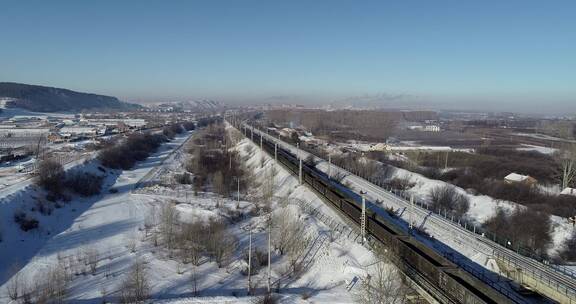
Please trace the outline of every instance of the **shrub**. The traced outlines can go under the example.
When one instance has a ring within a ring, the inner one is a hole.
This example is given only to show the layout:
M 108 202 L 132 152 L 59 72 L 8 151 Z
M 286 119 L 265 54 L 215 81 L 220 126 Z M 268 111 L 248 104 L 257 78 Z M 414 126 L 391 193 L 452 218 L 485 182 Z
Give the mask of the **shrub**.
M 406 177 L 402 178 L 395 178 L 391 180 L 384 183 L 384 185 L 386 185 L 392 188 L 392 189 L 403 190 L 407 190 L 415 186 L 415 183 L 411 181 L 409 177 Z
M 563 246 L 563 249 L 559 252 L 559 257 L 566 262 L 572 262 L 576 261 L 576 233 L 573 233 L 571 237 L 567 240 Z
M 89 173 L 77 171 L 73 173 L 67 175 L 65 184 L 70 190 L 83 196 L 91 196 L 96 195 L 101 193 L 103 181 L 103 177 L 99 176 Z
M 21 211 L 17 211 L 14 215 L 14 221 L 20 226 L 21 230 L 25 231 L 26 232 L 33 229 L 37 229 L 39 225 L 39 221 L 34 218 L 28 216 L 25 212 Z
M 170 127 L 171 131 L 176 134 L 180 134 L 183 133 L 184 129 L 183 131 L 182 125 L 178 124 L 172 124 Z
M 175 179 L 177 183 L 182 184 L 192 184 L 192 179 L 191 175 L 187 172 L 182 173 L 184 174 L 179 174 L 175 175 Z
M 523 208 L 517 207 L 512 213 L 508 213 L 502 209 L 498 209 L 495 215 L 484 223 L 484 227 L 489 231 L 495 234 L 500 238 L 503 238 L 511 242 L 511 246 L 516 249 L 528 248 L 540 255 L 545 255 L 547 248 L 551 241 L 551 237 L 550 233 L 551 229 L 550 215 L 533 210 L 529 208 Z
M 98 158 L 101 162 L 103 166 L 114 169 L 121 169 L 126 170 L 133 167 L 137 161 L 141 161 L 145 159 L 159 147 L 167 139 L 162 135 L 153 135 L 149 133 L 143 134 L 132 134 L 124 143 L 102 150 L 99 154 Z
M 171 140 L 175 138 L 176 133 L 174 131 L 170 126 L 167 126 L 163 128 L 162 134 L 167 138 Z
M 48 159 L 40 162 L 37 173 L 39 173 L 37 177 L 36 182 L 39 186 L 52 193 L 60 193 L 62 189 L 62 183 L 65 177 L 65 172 L 61 164 L 52 159 Z
M 469 202 L 468 198 L 464 195 L 458 192 L 455 187 L 446 185 L 447 186 L 439 186 L 431 189 L 429 196 L 433 210 L 440 210 L 440 212 L 447 210 L 454 214 L 458 217 L 462 217 L 469 209 Z
M 195 130 L 196 127 L 194 122 L 193 122 L 187 121 L 189 122 L 185 122 L 182 124 L 185 130 L 186 129 L 188 131 Z

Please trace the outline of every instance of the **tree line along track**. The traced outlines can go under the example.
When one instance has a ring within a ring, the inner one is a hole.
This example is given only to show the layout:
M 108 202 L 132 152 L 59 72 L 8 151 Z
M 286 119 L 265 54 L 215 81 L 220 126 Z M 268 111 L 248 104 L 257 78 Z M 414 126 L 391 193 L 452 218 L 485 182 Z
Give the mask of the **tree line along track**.
M 367 210 L 367 231 L 378 241 L 386 245 L 390 252 L 393 262 L 416 283 L 441 303 L 528 303 L 532 302 L 511 290 L 488 284 L 470 274 L 457 265 L 442 256 L 396 226 L 390 218 L 383 214 Z M 302 174 L 303 183 L 310 187 L 326 201 L 357 224 L 359 224 L 361 211 L 358 205 L 358 196 L 341 185 L 337 185 L 322 172 L 310 166 L 303 165 Z M 249 135 L 258 146 L 261 140 L 262 149 L 273 156 L 276 150 L 276 159 L 293 174 L 299 175 L 299 161 L 292 153 L 267 139 L 261 138 L 259 134 Z

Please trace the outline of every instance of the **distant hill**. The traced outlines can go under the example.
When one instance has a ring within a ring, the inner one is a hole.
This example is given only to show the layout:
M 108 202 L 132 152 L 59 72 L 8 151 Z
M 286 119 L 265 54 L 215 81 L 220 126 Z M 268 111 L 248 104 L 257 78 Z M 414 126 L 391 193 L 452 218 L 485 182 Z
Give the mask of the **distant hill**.
M 6 103 L 6 107 L 12 107 L 21 108 L 36 112 L 78 112 L 84 110 L 127 110 L 139 108 L 139 105 L 122 102 L 115 97 L 86 93 L 77 92 L 65 89 L 8 82 L 0 82 L 0 98 L 13 98 Z

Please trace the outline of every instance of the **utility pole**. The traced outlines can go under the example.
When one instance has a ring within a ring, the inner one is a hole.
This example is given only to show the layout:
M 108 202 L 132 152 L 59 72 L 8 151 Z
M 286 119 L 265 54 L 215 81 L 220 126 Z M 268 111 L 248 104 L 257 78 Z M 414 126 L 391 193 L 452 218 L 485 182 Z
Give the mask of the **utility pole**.
M 230 171 L 232 167 L 231 165 L 232 155 L 233 154 L 229 153 L 229 167 Z
M 302 160 L 303 159 L 299 158 L 299 182 L 301 186 L 302 184 Z
M 259 132 L 260 138 L 260 148 L 262 151 L 263 141 L 263 133 L 261 132 Z
M 237 178 L 237 209 L 239 209 L 240 197 L 240 180 L 238 176 Z
M 252 294 L 251 293 L 251 259 L 252 249 L 251 251 L 252 243 L 252 227 L 250 227 L 249 238 L 249 248 L 248 267 L 248 295 Z
M 328 158 L 328 176 L 331 180 L 331 156 L 329 153 Z
M 278 144 L 276 141 L 275 146 L 275 150 L 274 154 L 275 158 L 275 162 L 277 162 L 277 150 Z
M 448 161 L 449 151 L 446 152 L 445 165 L 445 169 L 447 169 L 448 163 Z
M 361 222 L 361 232 L 362 244 L 364 244 L 366 240 L 366 205 L 365 196 L 366 192 L 361 191 L 360 194 L 361 194 L 362 202 Z
M 270 215 L 269 213 L 268 224 L 268 269 L 267 288 L 268 293 L 270 293 L 271 289 L 271 238 L 272 220 Z
M 410 208 L 409 225 L 409 229 L 413 229 L 414 224 L 413 226 L 414 220 L 413 222 L 414 212 L 414 197 L 415 196 L 411 195 L 410 200 Z

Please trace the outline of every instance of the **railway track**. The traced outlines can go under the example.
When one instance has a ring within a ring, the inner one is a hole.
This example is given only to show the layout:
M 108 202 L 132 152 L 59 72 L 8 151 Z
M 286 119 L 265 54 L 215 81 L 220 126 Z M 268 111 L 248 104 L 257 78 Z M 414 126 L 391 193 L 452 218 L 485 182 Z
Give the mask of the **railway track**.
M 391 252 L 393 262 L 422 289 L 437 302 L 442 303 L 531 303 L 535 302 L 523 298 L 512 290 L 501 286 L 492 286 L 471 275 L 462 268 L 432 250 L 392 222 L 389 216 L 367 209 L 367 232 L 379 241 L 385 244 Z M 330 204 L 359 225 L 361 212 L 358 203 L 358 196 L 341 185 L 337 185 L 322 172 L 306 165 L 302 172 L 303 182 L 307 184 L 324 198 Z M 297 157 L 280 146 L 277 150 L 278 161 L 294 174 L 298 175 Z M 252 135 L 250 136 L 256 144 L 260 143 L 264 150 L 273 155 L 276 150 L 273 140 L 260 138 L 260 134 Z
M 513 251 L 472 232 L 461 226 L 441 216 L 421 207 L 413 207 L 414 217 L 418 220 L 424 219 L 428 225 L 432 224 L 443 228 L 446 234 L 454 236 L 457 235 L 459 240 L 465 245 L 489 257 L 495 257 L 513 264 L 513 266 L 520 269 L 526 274 L 530 274 L 535 277 L 539 278 L 540 282 L 547 285 L 558 292 L 566 296 L 560 302 L 565 303 L 576 303 L 576 280 L 559 270 L 527 257 L 520 255 Z M 354 183 L 358 187 L 381 198 L 385 198 L 387 203 L 406 210 L 411 207 L 409 202 L 368 181 L 356 176 L 345 170 L 332 165 L 330 170 L 336 170 L 345 173 Z M 277 143 L 278 147 L 291 152 L 303 159 L 309 156 L 310 154 L 278 140 L 257 130 L 253 130 L 256 135 L 256 145 L 260 134 L 265 138 L 265 142 Z M 320 163 L 317 164 L 317 168 L 324 172 L 328 171 L 328 163 L 320 158 Z M 382 207 L 372 204 L 370 207 L 380 208 Z M 470 271 L 475 272 L 474 267 L 471 267 Z M 463 265 L 465 270 L 467 265 Z M 244 125 L 244 127 L 251 128 L 248 126 Z

